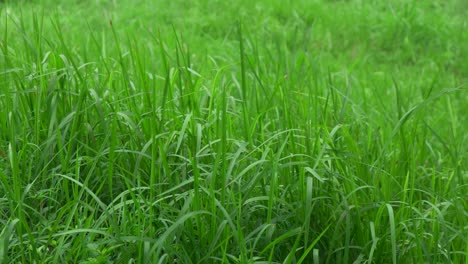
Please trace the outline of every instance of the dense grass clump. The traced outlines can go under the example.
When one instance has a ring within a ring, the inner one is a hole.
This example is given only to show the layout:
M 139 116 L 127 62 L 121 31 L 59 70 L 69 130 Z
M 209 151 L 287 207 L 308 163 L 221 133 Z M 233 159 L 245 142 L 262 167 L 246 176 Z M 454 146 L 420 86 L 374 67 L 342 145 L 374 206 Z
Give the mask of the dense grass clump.
M 112 1 L 44 0 L 0 3 L 0 263 L 468 263 L 468 184 L 466 151 L 468 44 L 465 1 L 318 1 L 301 0 L 227 1 L 155 1 L 131 0 Z

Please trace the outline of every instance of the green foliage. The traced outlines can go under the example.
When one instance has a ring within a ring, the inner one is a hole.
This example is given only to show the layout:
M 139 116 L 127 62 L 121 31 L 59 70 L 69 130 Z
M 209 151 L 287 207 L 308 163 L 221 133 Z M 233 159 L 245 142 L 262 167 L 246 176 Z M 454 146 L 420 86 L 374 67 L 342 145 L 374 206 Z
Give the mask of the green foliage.
M 465 1 L 327 1 L 311 0 L 215 1 L 131 0 L 111 1 L 44 1 L 0 2 L 0 263 L 427 263 L 466 263 L 468 252 L 468 191 L 466 167 L 466 120 L 468 36 Z

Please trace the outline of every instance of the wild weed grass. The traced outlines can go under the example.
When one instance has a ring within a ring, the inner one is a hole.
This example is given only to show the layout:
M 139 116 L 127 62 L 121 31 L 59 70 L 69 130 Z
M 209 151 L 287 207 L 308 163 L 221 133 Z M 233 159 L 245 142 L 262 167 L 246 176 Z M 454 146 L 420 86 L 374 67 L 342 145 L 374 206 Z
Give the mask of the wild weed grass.
M 0 263 L 468 263 L 468 179 L 466 171 L 467 77 L 468 36 L 465 1 L 274 1 L 107 1 L 42 1 L 3 2 L 0 6 L 1 47 L 0 64 Z

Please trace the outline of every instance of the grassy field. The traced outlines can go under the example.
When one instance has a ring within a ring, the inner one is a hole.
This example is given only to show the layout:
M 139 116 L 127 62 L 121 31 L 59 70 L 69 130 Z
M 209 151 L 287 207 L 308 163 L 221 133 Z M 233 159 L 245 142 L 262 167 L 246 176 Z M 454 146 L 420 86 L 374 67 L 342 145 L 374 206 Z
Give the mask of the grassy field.
M 346 0 L 263 0 L 255 1 L 191 0 L 86 0 L 34 0 L 0 2 L 0 263 L 435 263 L 468 264 L 468 175 L 467 171 L 468 3 L 462 0 Z

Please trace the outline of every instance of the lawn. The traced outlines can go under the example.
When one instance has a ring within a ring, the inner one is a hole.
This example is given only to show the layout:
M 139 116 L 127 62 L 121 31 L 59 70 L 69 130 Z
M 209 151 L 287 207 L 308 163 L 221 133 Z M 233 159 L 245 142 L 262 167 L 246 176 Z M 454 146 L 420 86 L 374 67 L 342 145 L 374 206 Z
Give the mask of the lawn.
M 185 0 L 4 0 L 0 5 L 0 263 L 397 263 L 468 263 L 468 174 L 467 170 L 468 56 L 468 4 L 463 0 L 261 0 L 257 1 Z

